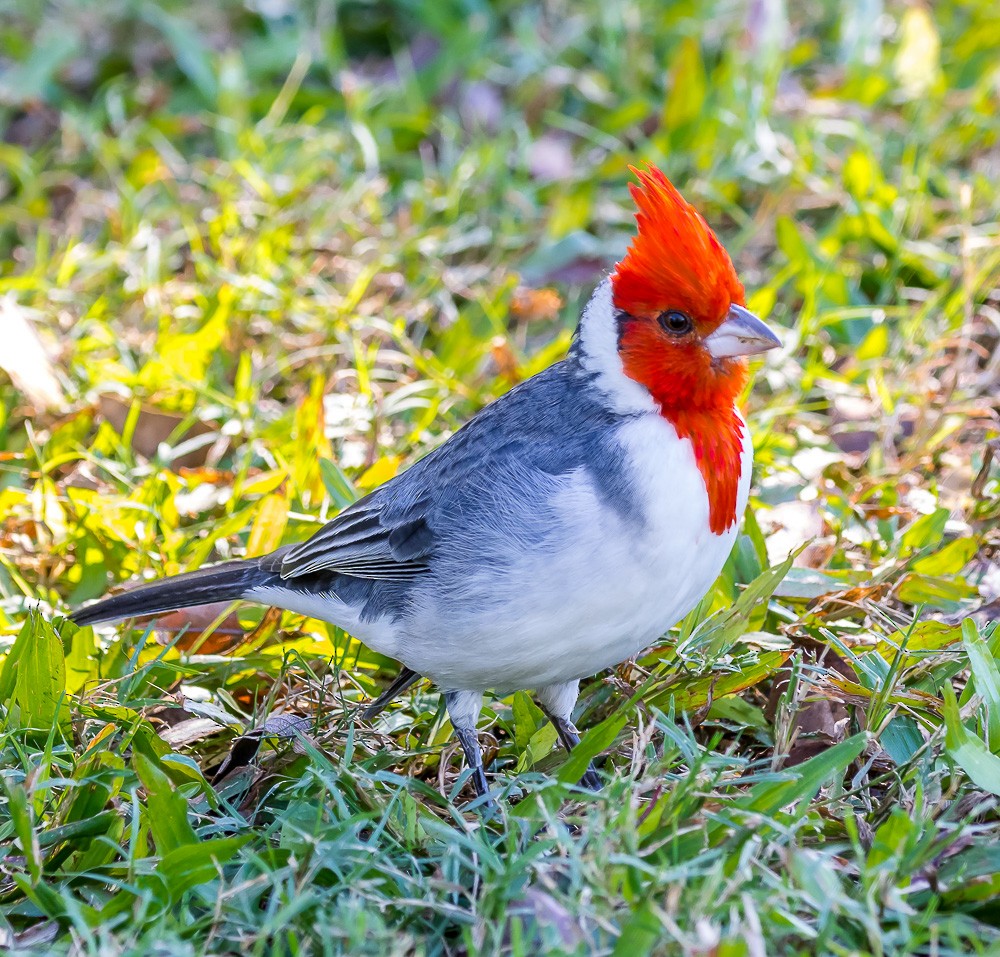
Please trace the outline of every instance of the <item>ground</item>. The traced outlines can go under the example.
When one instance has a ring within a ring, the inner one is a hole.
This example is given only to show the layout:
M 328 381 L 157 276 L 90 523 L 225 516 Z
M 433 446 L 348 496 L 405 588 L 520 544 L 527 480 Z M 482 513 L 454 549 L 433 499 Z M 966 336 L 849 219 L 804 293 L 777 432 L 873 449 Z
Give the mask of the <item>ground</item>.
M 0 63 L 0 644 L 0 947 L 75 954 L 966 954 L 1000 949 L 1000 628 L 1000 13 L 993 0 L 933 4 L 736 2 L 408 2 L 24 3 L 4 5 Z M 476 812 L 438 695 L 419 684 L 371 724 L 359 708 L 392 680 L 396 666 L 325 623 L 248 607 L 181 613 L 147 627 L 75 630 L 65 613 L 117 584 L 300 541 L 342 506 L 434 447 L 485 403 L 563 354 L 588 291 L 623 252 L 633 228 L 627 164 L 659 164 L 720 232 L 748 289 L 750 307 L 780 331 L 785 347 L 758 364 L 746 405 L 756 444 L 755 487 L 735 554 L 702 606 L 639 660 L 586 682 L 576 721 L 588 734 L 569 762 L 529 696 L 491 701 L 482 725 L 503 810 L 488 821 Z M 583 759 L 607 752 L 601 794 L 575 788 Z

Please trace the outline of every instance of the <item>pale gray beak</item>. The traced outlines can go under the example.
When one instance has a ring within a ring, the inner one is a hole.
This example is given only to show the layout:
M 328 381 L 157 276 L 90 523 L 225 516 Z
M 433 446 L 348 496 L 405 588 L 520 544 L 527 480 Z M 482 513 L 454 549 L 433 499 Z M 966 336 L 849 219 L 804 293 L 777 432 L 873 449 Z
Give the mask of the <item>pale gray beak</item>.
M 780 341 L 768 327 L 744 307 L 735 304 L 730 307 L 727 317 L 719 327 L 703 341 L 713 358 L 722 358 L 755 355 L 780 346 Z

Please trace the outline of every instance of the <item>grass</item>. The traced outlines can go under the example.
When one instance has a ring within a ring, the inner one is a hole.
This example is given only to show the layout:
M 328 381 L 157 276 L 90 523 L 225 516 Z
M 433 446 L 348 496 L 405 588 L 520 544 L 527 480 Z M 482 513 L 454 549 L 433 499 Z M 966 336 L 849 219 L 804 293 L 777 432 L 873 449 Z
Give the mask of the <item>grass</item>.
M 1000 628 L 999 428 L 1000 318 L 1000 19 L 991 1 L 939 4 L 559 3 L 143 4 L 66 2 L 5 7 L 0 105 L 0 299 L 7 349 L 0 356 L 0 691 L 0 949 L 79 954 L 968 954 L 1000 950 Z M 429 450 L 492 398 L 561 355 L 592 285 L 623 251 L 632 228 L 626 163 L 660 164 L 717 227 L 738 265 L 754 309 L 781 330 L 785 349 L 760 367 L 747 403 L 757 446 L 755 489 L 737 550 L 703 605 L 641 659 L 588 682 L 581 699 L 582 755 L 609 750 L 603 794 L 580 793 L 551 728 L 527 695 L 491 702 L 482 726 L 507 810 L 485 824 L 474 811 L 437 694 L 420 685 L 370 727 L 357 708 L 391 681 L 394 666 L 331 625 L 247 607 L 177 615 L 153 629 L 77 630 L 63 615 L 113 584 L 301 540 L 344 504 Z

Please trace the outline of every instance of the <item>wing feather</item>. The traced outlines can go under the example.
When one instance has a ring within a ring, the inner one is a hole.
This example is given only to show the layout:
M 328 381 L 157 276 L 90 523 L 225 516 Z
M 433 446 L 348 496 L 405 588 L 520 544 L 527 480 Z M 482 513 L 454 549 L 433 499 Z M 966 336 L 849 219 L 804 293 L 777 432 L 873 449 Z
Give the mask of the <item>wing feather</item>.
M 426 572 L 429 567 L 427 559 L 433 547 L 433 537 L 418 507 L 411 509 L 394 521 L 387 516 L 386 497 L 374 493 L 348 508 L 306 541 L 289 549 L 281 558 L 280 575 L 285 580 L 324 571 L 360 578 L 390 581 L 409 581 Z

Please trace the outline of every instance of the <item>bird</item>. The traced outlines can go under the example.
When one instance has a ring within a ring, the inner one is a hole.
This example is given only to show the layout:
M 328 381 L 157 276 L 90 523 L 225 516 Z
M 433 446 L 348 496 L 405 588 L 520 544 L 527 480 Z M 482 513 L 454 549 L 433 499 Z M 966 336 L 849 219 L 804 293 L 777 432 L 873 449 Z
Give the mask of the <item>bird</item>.
M 656 166 L 629 167 L 637 228 L 622 259 L 602 278 L 583 310 L 566 356 L 486 406 L 433 451 L 341 512 L 306 540 L 258 557 L 236 560 L 145 583 L 84 607 L 71 616 L 77 625 L 96 625 L 216 602 L 241 600 L 280 608 L 336 624 L 375 650 L 402 663 L 400 675 L 364 713 L 370 720 L 399 692 L 425 677 L 440 691 L 478 796 L 492 803 L 476 730 L 485 695 L 532 691 L 568 751 L 581 740 L 573 719 L 581 681 L 637 655 L 692 611 L 714 583 L 732 550 L 749 493 L 754 448 L 739 402 L 749 379 L 748 357 L 780 346 L 779 338 L 746 307 L 745 291 L 730 257 L 707 222 Z M 599 789 L 602 779 L 591 764 L 579 783 Z

